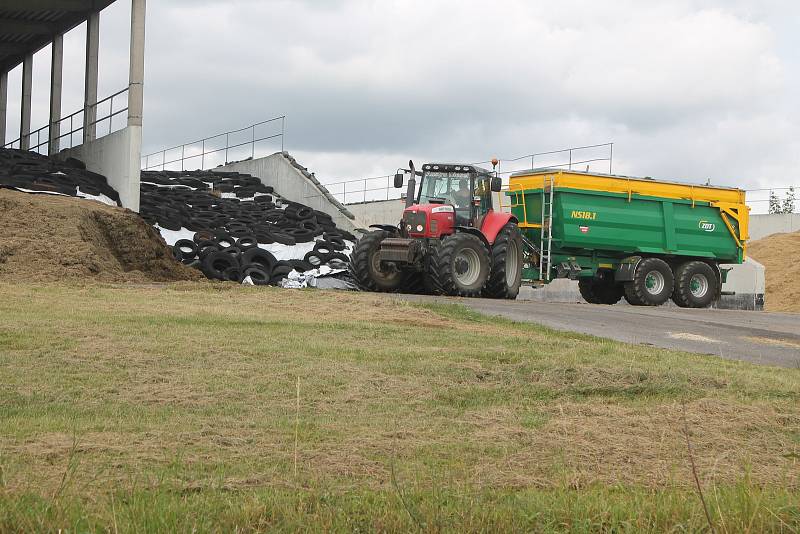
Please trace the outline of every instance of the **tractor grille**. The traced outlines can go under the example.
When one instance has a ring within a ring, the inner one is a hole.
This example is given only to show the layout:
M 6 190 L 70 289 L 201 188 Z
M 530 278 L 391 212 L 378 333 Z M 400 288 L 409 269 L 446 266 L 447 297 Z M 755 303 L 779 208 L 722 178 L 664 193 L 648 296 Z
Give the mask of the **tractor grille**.
M 406 231 L 410 233 L 424 233 L 426 228 L 426 214 L 423 212 L 416 212 L 406 211 L 403 216 L 403 226 Z M 418 230 L 418 226 L 422 226 L 422 230 Z

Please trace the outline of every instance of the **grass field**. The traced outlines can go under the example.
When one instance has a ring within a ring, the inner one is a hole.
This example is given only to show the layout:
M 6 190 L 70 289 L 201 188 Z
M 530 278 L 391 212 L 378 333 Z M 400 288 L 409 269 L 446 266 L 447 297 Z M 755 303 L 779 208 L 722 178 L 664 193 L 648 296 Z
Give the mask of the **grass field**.
M 705 509 L 716 532 L 800 532 L 800 370 L 772 368 L 620 343 L 475 315 L 459 306 L 420 307 L 376 295 L 186 283 L 167 286 L 0 286 L 0 532 L 291 531 L 548 531 L 681 532 L 711 530 Z M 692 460 L 706 505 L 704 509 L 693 474 Z

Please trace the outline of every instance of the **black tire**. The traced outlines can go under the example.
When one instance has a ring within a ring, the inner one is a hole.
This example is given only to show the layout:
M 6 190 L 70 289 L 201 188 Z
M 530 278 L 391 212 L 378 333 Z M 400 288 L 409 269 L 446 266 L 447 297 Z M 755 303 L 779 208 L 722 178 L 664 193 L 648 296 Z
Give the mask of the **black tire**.
M 270 252 L 257 247 L 253 247 L 243 252 L 240 259 L 242 265 L 252 266 L 253 265 L 259 265 L 267 274 L 266 278 L 268 279 L 274 266 L 277 262 L 276 258 Z
M 179 239 L 173 246 L 173 251 L 176 258 L 181 261 L 192 259 L 196 257 L 198 252 L 197 245 L 194 241 L 187 239 Z
M 358 241 L 351 256 L 351 263 L 353 272 L 358 283 L 364 288 L 371 291 L 390 292 L 398 290 L 404 282 L 405 274 L 398 270 L 382 270 L 378 259 L 382 241 L 389 236 L 389 232 L 381 229 L 364 234 Z
M 317 268 L 324 264 L 328 262 L 329 255 L 318 251 L 310 251 L 304 256 L 303 260 L 312 266 L 312 268 Z
M 223 251 L 213 252 L 206 256 L 202 263 L 202 270 L 207 277 L 220 280 L 225 280 L 225 271 L 232 268 L 239 268 L 241 263 L 233 256 Z
M 719 291 L 719 282 L 717 274 L 710 264 L 700 261 L 689 261 L 679 266 L 675 271 L 675 285 L 672 295 L 673 302 L 680 307 L 691 308 L 705 308 L 710 306 L 716 298 Z
M 606 273 L 601 273 L 601 278 L 597 279 L 592 277 L 583 277 L 578 280 L 578 285 L 581 295 L 588 303 L 595 304 L 613 305 L 620 301 L 624 293 L 624 285 L 614 282 L 613 273 L 608 272 Z
M 507 299 L 515 299 L 518 295 L 522 280 L 522 272 L 523 254 L 521 234 L 516 223 L 509 222 L 499 232 L 491 249 L 491 272 L 487 283 L 483 291 L 483 295 L 490 298 Z
M 241 270 L 237 267 L 233 267 L 226 269 L 223 273 L 223 279 L 229 281 L 240 283 L 243 279 Z
M 455 296 L 476 297 L 480 295 L 489 278 L 490 270 L 489 251 L 481 239 L 474 235 L 462 231 L 445 237 L 439 245 L 431 248 L 430 267 L 430 277 L 434 287 L 446 295 Z
M 270 273 L 261 266 L 259 265 L 248 265 L 243 267 L 242 272 L 242 279 L 243 279 L 249 276 L 254 285 L 268 285 L 270 280 Z
M 672 294 L 674 286 L 674 278 L 672 270 L 667 263 L 658 258 L 645 258 L 640 261 L 634 274 L 634 281 L 624 283 L 625 298 L 632 305 L 658 306 L 666 302 Z

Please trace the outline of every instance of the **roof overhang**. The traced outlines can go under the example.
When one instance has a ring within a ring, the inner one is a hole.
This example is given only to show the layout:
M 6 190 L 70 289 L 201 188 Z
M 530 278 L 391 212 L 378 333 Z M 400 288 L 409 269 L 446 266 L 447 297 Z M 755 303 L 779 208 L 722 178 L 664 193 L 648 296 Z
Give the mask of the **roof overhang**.
M 37 52 L 51 42 L 56 35 L 65 33 L 85 21 L 91 13 L 99 12 L 116 0 L 5 0 L 0 9 L 0 73 L 7 72 L 21 63 L 26 55 Z

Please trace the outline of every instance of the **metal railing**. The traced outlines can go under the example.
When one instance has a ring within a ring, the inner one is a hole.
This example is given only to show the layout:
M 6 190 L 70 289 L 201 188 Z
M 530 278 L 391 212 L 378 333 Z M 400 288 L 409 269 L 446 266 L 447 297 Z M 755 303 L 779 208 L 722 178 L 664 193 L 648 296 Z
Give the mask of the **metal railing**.
M 256 144 L 262 142 L 280 138 L 280 151 L 284 152 L 285 115 L 254 123 L 246 127 L 217 134 L 201 139 L 161 150 L 142 156 L 142 170 L 160 169 L 165 171 L 167 166 L 180 163 L 180 170 L 185 170 L 186 161 L 196 161 L 199 157 L 200 169 L 207 169 L 207 160 L 211 162 L 208 166 L 215 166 L 220 163 L 219 159 L 210 156 L 222 155 L 224 151 L 224 158 L 221 163 L 226 164 L 230 162 L 229 155 L 236 154 L 237 159 L 256 158 Z M 279 120 L 280 131 L 266 135 L 255 135 L 258 128 L 277 126 Z M 216 139 L 221 142 L 224 137 L 224 146 L 214 147 Z M 249 156 L 246 150 L 235 150 L 244 147 L 249 147 Z M 155 164 L 150 160 L 155 159 Z
M 59 135 L 55 137 L 58 141 L 59 149 L 72 148 L 83 143 L 84 117 L 86 109 L 81 109 L 57 120 Z M 91 105 L 96 117 L 89 125 L 97 127 L 102 121 L 108 121 L 108 127 L 106 135 L 113 132 L 113 118 L 118 115 L 128 110 L 127 99 L 124 108 L 114 110 L 114 99 L 128 92 L 128 87 L 125 88 Z M 23 137 L 27 140 L 29 145 L 28 150 L 45 154 L 49 151 L 50 135 L 50 124 L 42 127 L 3 145 L 3 148 L 21 148 Z M 97 118 L 97 111 L 104 103 L 108 103 L 108 113 Z M 81 133 L 78 143 L 73 142 L 76 133 Z M 62 125 L 69 124 L 68 132 L 62 132 Z M 69 146 L 61 142 L 64 137 L 68 139 Z M 31 145 L 34 135 L 36 139 L 36 144 Z
M 500 176 L 505 177 L 515 172 L 536 168 L 567 168 L 571 170 L 580 166 L 594 167 L 599 172 L 613 173 L 613 143 L 602 143 L 529 154 L 513 158 L 498 158 L 497 172 Z M 393 175 L 384 175 L 322 183 L 334 197 L 343 204 L 353 204 L 385 200 L 400 199 L 404 189 L 393 188 Z M 477 166 L 491 166 L 491 159 L 472 163 Z

